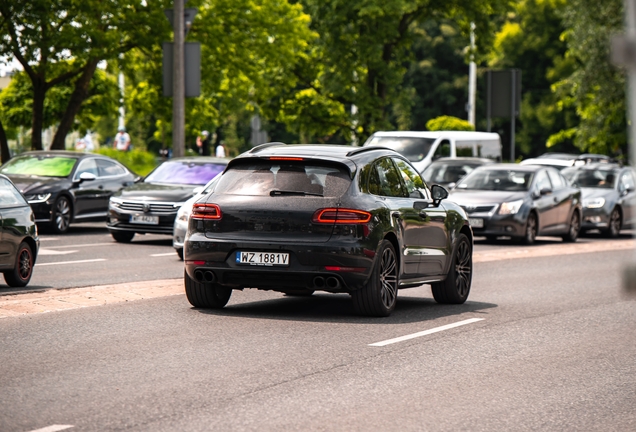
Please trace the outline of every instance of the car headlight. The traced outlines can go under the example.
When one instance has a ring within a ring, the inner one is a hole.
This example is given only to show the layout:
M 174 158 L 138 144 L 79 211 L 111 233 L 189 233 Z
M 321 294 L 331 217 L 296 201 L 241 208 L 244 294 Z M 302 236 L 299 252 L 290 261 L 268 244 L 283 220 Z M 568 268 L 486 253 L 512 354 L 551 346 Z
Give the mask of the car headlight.
M 523 199 L 518 200 L 510 202 L 506 202 L 502 203 L 499 209 L 498 213 L 501 214 L 516 214 L 520 209 L 523 203 Z
M 113 207 L 120 207 L 123 202 L 121 199 L 114 197 L 110 197 L 109 201 L 109 205 Z
M 46 202 L 51 196 L 50 192 L 46 194 L 33 194 L 25 195 L 25 197 L 29 203 L 39 203 Z
M 605 203 L 605 199 L 600 197 L 599 198 L 595 198 L 583 199 L 582 203 L 583 207 L 588 208 L 599 208 L 603 207 Z

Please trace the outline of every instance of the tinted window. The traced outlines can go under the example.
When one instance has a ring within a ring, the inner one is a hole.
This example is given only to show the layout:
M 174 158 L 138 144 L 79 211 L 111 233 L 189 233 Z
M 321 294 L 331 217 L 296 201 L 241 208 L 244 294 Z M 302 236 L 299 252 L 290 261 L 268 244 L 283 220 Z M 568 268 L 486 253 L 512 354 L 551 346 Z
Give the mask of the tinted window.
M 532 180 L 533 174 L 532 172 L 502 169 L 498 170 L 490 170 L 477 169 L 462 179 L 457 187 L 458 189 L 477 190 L 492 190 L 515 191 L 523 191 L 528 190 Z
M 102 159 L 98 159 L 97 164 L 99 171 L 99 175 L 103 177 L 110 176 L 115 176 L 122 175 L 126 174 L 126 170 L 115 162 L 110 161 Z
M 218 174 L 224 170 L 227 165 L 212 163 L 205 163 L 178 161 L 168 161 L 163 163 L 147 176 L 144 182 L 151 183 L 176 184 L 193 185 L 204 185 Z
M 416 198 L 420 198 L 419 188 L 420 189 L 424 188 L 424 184 L 420 176 L 414 168 L 409 164 L 403 160 L 394 158 L 393 160 L 400 172 L 402 179 L 407 190 L 408 196 Z
M 632 191 L 636 190 L 636 187 L 633 174 L 628 171 L 625 171 L 621 177 L 620 182 L 620 191 L 622 192 L 628 189 Z
M 441 141 L 436 149 L 434 154 L 433 159 L 437 159 L 443 157 L 449 157 L 451 154 L 451 145 L 449 141 L 448 140 L 445 140 Z
M 552 185 L 554 189 L 560 189 L 566 186 L 566 183 L 562 177 L 559 173 L 551 170 L 547 170 Z
M 544 189 L 552 189 L 552 185 L 547 174 L 545 170 L 542 170 L 537 173 L 536 183 L 535 187 L 537 191 L 540 191 Z
M 20 193 L 14 186 L 11 182 L 4 178 L 0 178 L 0 207 L 9 207 L 19 205 L 27 205 L 26 201 Z
M 613 170 L 599 169 L 568 169 L 563 171 L 563 173 L 571 184 L 577 187 L 590 188 L 603 188 L 610 189 L 614 188 L 616 181 L 616 174 Z
M 430 165 L 422 174 L 422 176 L 427 184 L 434 183 L 457 183 L 462 178 L 473 170 L 478 165 L 469 163 L 459 164 L 455 164 L 438 162 Z
M 17 174 L 52 177 L 68 177 L 77 161 L 76 158 L 56 156 L 45 156 L 25 155 L 16 157 L 7 162 L 0 170 L 4 174 Z
M 348 171 L 343 167 L 328 164 L 324 165 L 316 162 L 305 163 L 299 162 L 264 161 L 247 161 L 233 166 L 223 174 L 215 188 L 215 193 L 222 194 L 262 196 L 290 193 L 304 194 L 331 197 L 339 197 L 345 193 L 351 182 Z
M 428 138 L 400 137 L 373 137 L 364 145 L 382 146 L 395 150 L 412 162 L 418 162 L 424 159 L 430 151 L 431 147 L 435 140 Z
M 76 172 L 74 176 L 75 179 L 79 179 L 81 174 L 86 172 L 95 175 L 96 177 L 99 176 L 99 172 L 97 166 L 96 160 L 92 158 L 90 159 L 85 159 L 81 161 Z
M 383 158 L 375 163 L 371 171 L 370 176 L 369 188 L 371 193 L 382 196 L 401 197 L 407 197 L 408 195 L 401 181 L 400 182 L 401 175 L 393 163 L 389 158 Z M 380 187 L 372 188 L 372 182 Z

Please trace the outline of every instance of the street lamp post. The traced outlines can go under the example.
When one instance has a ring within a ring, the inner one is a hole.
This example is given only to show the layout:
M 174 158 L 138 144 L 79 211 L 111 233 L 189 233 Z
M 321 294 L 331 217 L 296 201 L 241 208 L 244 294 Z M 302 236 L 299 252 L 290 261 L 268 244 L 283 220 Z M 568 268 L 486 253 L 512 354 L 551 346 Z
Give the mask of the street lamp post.
M 184 41 L 185 37 L 184 28 L 184 0 L 174 0 L 174 41 L 173 54 L 174 54 L 173 67 L 173 157 L 179 157 L 185 155 L 185 79 L 184 56 Z

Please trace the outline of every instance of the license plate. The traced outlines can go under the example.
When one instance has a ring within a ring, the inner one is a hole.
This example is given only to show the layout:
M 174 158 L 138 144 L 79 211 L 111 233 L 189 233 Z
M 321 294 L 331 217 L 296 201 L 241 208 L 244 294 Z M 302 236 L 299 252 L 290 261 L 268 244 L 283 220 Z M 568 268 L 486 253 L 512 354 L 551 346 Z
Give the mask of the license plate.
M 131 223 L 157 225 L 159 224 L 159 216 L 141 215 L 131 215 L 130 220 Z
M 472 227 L 479 228 L 483 228 L 484 224 L 484 223 L 483 219 L 477 218 L 469 218 L 469 223 Z
M 246 265 L 271 266 L 289 266 L 289 253 L 254 252 L 246 252 L 240 251 L 236 253 L 236 263 Z

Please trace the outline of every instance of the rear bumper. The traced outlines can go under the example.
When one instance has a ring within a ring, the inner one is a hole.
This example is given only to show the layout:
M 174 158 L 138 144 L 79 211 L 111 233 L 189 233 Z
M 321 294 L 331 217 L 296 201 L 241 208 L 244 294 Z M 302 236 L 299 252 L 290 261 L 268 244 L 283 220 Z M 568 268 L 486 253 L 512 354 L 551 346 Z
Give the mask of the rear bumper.
M 192 279 L 209 283 L 212 276 L 202 280 L 202 272 L 212 272 L 214 282 L 234 289 L 255 288 L 285 292 L 289 289 L 299 289 L 320 290 L 332 292 L 351 292 L 361 288 L 367 281 L 371 272 L 374 260 L 374 251 L 370 251 L 362 246 L 348 242 L 337 243 L 331 242 L 312 244 L 282 244 L 263 242 L 237 242 L 213 240 L 207 239 L 203 234 L 193 233 L 184 244 L 185 270 Z M 284 267 L 278 266 L 244 265 L 236 263 L 236 254 L 240 251 L 279 252 L 289 253 L 289 265 Z

